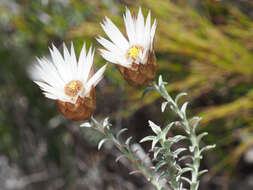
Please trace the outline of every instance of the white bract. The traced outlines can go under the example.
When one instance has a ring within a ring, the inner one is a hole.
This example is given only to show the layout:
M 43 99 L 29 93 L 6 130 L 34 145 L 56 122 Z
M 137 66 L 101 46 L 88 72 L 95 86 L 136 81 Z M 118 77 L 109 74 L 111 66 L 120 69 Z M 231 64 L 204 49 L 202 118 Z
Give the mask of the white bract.
M 101 25 L 104 31 L 110 39 L 110 41 L 100 36 L 96 39 L 100 44 L 104 46 L 105 49 L 100 49 L 101 54 L 103 58 L 112 63 L 118 64 L 124 67 L 131 68 L 133 63 L 138 64 L 144 64 L 147 62 L 149 53 L 153 50 L 153 41 L 156 28 L 157 24 L 155 20 L 151 28 L 151 15 L 150 10 L 144 23 L 144 18 L 140 7 L 137 18 L 132 16 L 129 10 L 127 8 L 124 17 L 127 39 L 123 35 L 119 30 L 112 22 L 107 16 L 104 21 Z
M 77 61 L 73 45 L 71 42 L 71 48 L 70 53 L 63 42 L 63 57 L 57 48 L 53 44 L 51 48 L 53 49 L 49 48 L 51 55 L 52 60 L 49 60 L 45 57 L 41 58 L 37 58 L 38 63 L 33 65 L 29 70 L 29 73 L 34 82 L 43 90 L 44 95 L 48 98 L 56 100 L 60 100 L 64 102 L 69 102 L 75 104 L 78 98 L 79 97 L 83 98 L 88 95 L 91 89 L 97 85 L 99 81 L 103 78 L 103 74 L 106 68 L 106 64 L 97 72 L 93 75 L 92 67 L 94 54 L 95 50 L 90 47 L 88 52 L 86 55 L 86 51 L 85 42 L 84 44 L 79 57 L 79 60 Z

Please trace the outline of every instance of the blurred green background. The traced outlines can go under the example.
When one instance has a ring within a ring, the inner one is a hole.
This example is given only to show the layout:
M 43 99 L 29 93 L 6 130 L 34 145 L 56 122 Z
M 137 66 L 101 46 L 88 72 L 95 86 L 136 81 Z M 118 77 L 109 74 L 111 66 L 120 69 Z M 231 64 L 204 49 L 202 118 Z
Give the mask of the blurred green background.
M 55 101 L 44 98 L 39 88 L 27 77 L 27 67 L 35 61 L 35 57 L 48 56 L 48 47 L 53 43 L 61 50 L 63 41 L 69 46 L 72 40 L 79 54 L 84 41 L 98 48 L 99 44 L 93 39 L 98 35 L 104 35 L 99 23 L 108 15 L 124 32 L 123 14 L 126 6 L 136 13 L 140 5 L 145 15 L 151 9 L 152 17 L 157 19 L 158 25 L 155 40 L 155 47 L 159 68 L 158 73 L 169 82 L 168 89 L 172 95 L 182 91 L 187 92 L 191 111 L 188 115 L 199 115 L 203 117 L 200 130 L 208 131 L 209 135 L 204 141 L 209 144 L 216 144 L 218 148 L 206 154 L 202 164 L 202 168 L 207 168 L 211 171 L 202 177 L 200 190 L 253 189 L 253 43 L 253 0 L 225 0 L 221 1 L 209 0 L 104 0 L 0 0 L 0 190 L 16 189 L 27 190 L 54 190 L 59 189 L 80 190 L 152 190 L 150 184 L 140 175 L 129 176 L 129 172 L 134 169 L 126 160 L 116 164 L 114 160 L 119 153 L 110 144 L 106 144 L 102 151 L 97 151 L 96 145 L 101 136 L 93 131 L 79 128 L 79 124 L 66 119 L 57 112 Z M 129 86 L 122 78 L 114 66 L 110 65 L 105 74 L 105 78 L 96 89 L 98 102 L 95 117 L 101 119 L 109 115 L 116 129 L 127 126 L 129 135 L 133 135 L 135 143 L 151 132 L 146 122 L 150 119 L 161 125 L 176 118 L 168 111 L 161 115 L 160 108 L 161 98 L 154 92 L 150 92 L 142 99 L 143 89 Z M 106 61 L 96 54 L 95 65 L 102 66 Z M 145 144 L 144 149 L 148 151 L 149 144 Z

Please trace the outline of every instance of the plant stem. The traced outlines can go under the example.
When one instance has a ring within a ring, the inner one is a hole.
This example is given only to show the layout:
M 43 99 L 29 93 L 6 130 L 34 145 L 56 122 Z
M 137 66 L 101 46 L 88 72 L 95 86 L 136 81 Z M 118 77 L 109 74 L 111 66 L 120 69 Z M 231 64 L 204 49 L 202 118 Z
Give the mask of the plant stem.
M 131 150 L 128 145 L 122 145 L 120 141 L 115 137 L 109 128 L 102 125 L 97 121 L 93 118 L 92 119 L 92 120 L 94 124 L 92 127 L 94 129 L 100 132 L 115 145 L 118 150 L 126 157 L 131 161 L 131 162 L 144 176 L 156 189 L 157 190 L 169 190 L 166 186 L 166 188 L 162 186 L 162 185 L 159 181 L 159 179 L 155 177 L 156 176 L 152 174 L 148 168 L 147 169 L 144 165 L 136 156 Z
M 159 87 L 154 84 L 155 89 L 161 94 L 163 98 L 167 100 L 171 105 L 172 106 L 171 109 L 181 118 L 182 122 L 181 122 L 191 144 L 190 152 L 193 152 L 192 160 L 193 160 L 192 166 L 193 166 L 191 173 L 191 177 L 190 190 L 197 190 L 199 185 L 198 177 L 199 175 L 199 169 L 200 165 L 201 153 L 199 148 L 199 144 L 195 130 L 191 127 L 187 118 L 186 114 L 181 111 L 178 106 L 176 101 L 173 100 L 171 96 L 167 93 L 166 89 L 163 84 Z M 192 147 L 192 151 L 191 150 Z

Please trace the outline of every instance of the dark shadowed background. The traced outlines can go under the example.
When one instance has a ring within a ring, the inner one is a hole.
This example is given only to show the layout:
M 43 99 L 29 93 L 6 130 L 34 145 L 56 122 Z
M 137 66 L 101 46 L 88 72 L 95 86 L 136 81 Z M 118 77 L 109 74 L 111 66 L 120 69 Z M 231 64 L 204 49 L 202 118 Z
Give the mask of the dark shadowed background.
M 126 160 L 115 163 L 115 159 L 120 153 L 112 146 L 106 143 L 101 152 L 97 150 L 97 143 L 101 138 L 100 134 L 88 129 L 78 127 L 80 123 L 72 122 L 58 113 L 55 101 L 44 98 L 39 88 L 27 77 L 27 67 L 35 61 L 35 57 L 48 56 L 48 47 L 53 43 L 61 50 L 63 40 L 69 46 L 72 40 L 79 55 L 84 40 L 98 48 L 98 43 L 93 39 L 98 35 L 105 36 L 99 24 L 106 15 L 124 31 L 123 15 L 126 6 L 136 13 L 141 5 L 145 16 L 150 8 L 153 18 L 157 18 L 158 24 L 155 40 L 155 48 L 159 67 L 158 74 L 162 74 L 164 79 L 169 82 L 168 89 L 173 96 L 178 92 L 185 91 L 190 95 L 184 99 L 190 101 L 190 115 L 198 115 L 203 117 L 200 129 L 210 133 L 204 141 L 209 144 L 217 144 L 216 149 L 206 153 L 201 166 L 210 170 L 201 180 L 200 190 L 253 190 L 253 50 L 253 0 L 224 1 L 202 0 L 104 0 L 0 0 L 0 190 L 129 190 L 151 190 L 152 186 L 140 175 L 128 175 L 135 168 Z M 109 65 L 104 79 L 96 89 L 98 102 L 95 117 L 100 120 L 110 115 L 115 130 L 125 127 L 129 129 L 127 136 L 132 135 L 135 143 L 151 132 L 146 121 L 150 119 L 162 126 L 175 118 L 169 109 L 161 115 L 160 108 L 161 99 L 156 92 L 150 92 L 142 99 L 143 89 L 129 86 L 122 78 L 114 65 Z M 105 62 L 97 53 L 95 61 L 97 68 L 102 66 Z M 147 143 L 142 145 L 145 151 L 151 146 Z

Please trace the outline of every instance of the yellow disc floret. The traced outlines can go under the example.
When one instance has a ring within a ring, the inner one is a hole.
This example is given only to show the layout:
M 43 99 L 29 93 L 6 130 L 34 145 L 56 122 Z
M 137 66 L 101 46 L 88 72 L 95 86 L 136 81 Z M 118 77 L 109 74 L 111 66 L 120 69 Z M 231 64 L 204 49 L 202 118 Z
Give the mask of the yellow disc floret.
M 71 97 L 73 97 L 77 95 L 79 91 L 83 89 L 83 83 L 81 81 L 77 80 L 72 80 L 74 81 L 71 81 L 66 85 L 64 91 L 65 89 L 65 94 Z
M 130 48 L 127 53 L 127 57 L 129 58 L 136 59 L 138 56 L 140 52 L 141 48 L 134 46 Z

